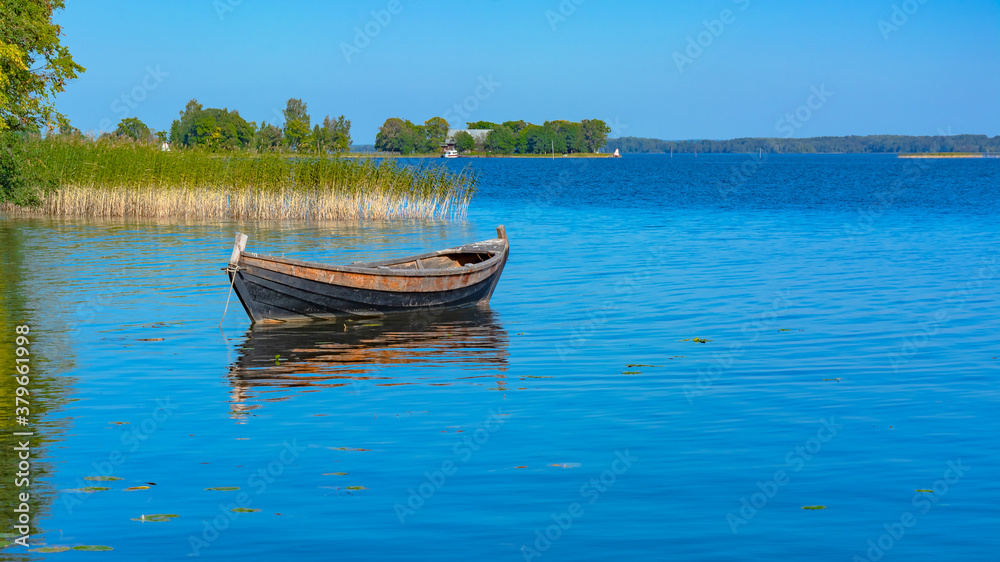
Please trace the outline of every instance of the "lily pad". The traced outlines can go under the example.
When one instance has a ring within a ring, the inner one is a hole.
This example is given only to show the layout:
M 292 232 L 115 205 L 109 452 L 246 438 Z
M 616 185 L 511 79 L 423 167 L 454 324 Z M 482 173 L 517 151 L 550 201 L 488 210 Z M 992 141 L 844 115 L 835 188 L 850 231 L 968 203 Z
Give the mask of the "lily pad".
M 73 547 L 73 550 L 82 551 L 112 551 L 113 549 L 112 547 L 101 545 L 80 545 Z
M 83 478 L 86 480 L 93 481 L 118 481 L 124 479 L 120 477 L 110 476 L 88 476 Z
M 819 510 L 826 509 L 826 506 L 820 505 L 814 505 L 810 506 L 803 506 L 802 509 L 807 510 Z
M 348 486 L 344 488 L 347 490 L 363 490 L 367 489 L 366 487 L 362 486 Z
M 233 486 L 229 486 L 227 487 L 215 487 L 205 488 L 205 490 L 210 491 L 235 491 L 241 489 L 238 487 Z
M 13 544 L 12 542 L 7 540 L 8 539 L 0 539 L 0 549 L 5 548 Z
M 70 550 L 70 547 L 60 546 L 51 546 L 49 547 L 41 547 L 33 549 L 29 549 L 28 552 L 49 553 L 55 553 L 64 552 Z
M 933 490 L 927 489 L 917 489 L 914 491 L 918 492 L 925 493 L 933 493 Z
M 133 487 L 129 487 L 124 489 L 124 491 L 133 491 L 146 490 L 150 489 L 150 486 L 135 486 Z
M 232 512 L 241 513 L 259 512 L 262 510 L 255 508 L 249 508 L 237 507 L 239 508 L 235 508 L 231 509 Z

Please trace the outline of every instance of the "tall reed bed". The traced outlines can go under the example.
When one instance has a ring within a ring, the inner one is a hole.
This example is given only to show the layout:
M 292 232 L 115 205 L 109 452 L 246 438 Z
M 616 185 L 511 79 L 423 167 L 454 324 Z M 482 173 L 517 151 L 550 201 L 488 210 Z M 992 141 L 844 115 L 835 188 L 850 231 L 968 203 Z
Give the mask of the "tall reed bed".
M 3 207 L 7 212 L 81 216 L 163 217 L 257 219 L 366 219 L 463 218 L 478 181 L 468 173 L 454 173 L 442 167 L 400 165 L 394 160 L 375 161 L 369 158 L 304 157 L 294 158 L 271 154 L 230 153 L 218 155 L 195 150 L 162 151 L 157 147 L 131 143 L 54 137 L 30 142 L 33 165 L 46 177 L 54 179 L 59 188 L 44 195 L 40 207 Z

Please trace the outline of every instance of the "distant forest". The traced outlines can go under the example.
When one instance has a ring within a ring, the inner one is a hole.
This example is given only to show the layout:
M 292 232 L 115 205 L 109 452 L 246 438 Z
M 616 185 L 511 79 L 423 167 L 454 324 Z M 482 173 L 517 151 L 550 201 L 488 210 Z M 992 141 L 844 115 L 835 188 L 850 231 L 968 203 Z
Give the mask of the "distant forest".
M 618 149 L 624 153 L 666 153 L 670 152 L 687 153 L 697 152 L 702 153 L 756 153 L 762 150 L 769 153 L 915 153 L 938 152 L 1000 152 L 1000 136 L 973 135 L 923 136 L 884 135 L 796 138 L 741 138 L 729 140 L 702 140 L 672 141 L 635 137 L 611 138 L 607 140 L 607 151 Z

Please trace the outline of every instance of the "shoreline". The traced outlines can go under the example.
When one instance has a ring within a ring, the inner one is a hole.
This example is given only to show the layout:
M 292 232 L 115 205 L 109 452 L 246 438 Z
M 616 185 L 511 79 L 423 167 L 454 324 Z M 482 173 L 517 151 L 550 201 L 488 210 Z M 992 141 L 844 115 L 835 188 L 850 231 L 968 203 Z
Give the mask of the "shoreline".
M 898 154 L 897 158 L 986 158 L 987 156 L 982 153 L 928 153 L 924 154 Z

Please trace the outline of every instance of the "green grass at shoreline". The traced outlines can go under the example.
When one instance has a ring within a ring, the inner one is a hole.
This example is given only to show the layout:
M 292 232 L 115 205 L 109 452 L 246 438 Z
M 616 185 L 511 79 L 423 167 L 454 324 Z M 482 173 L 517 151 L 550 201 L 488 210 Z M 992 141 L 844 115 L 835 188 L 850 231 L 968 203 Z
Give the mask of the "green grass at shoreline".
M 54 137 L 26 141 L 29 165 L 41 177 L 53 179 L 58 188 L 42 196 L 40 207 L 0 206 L 0 210 L 16 214 L 41 214 L 79 216 L 106 216 L 271 219 L 360 219 L 451 218 L 463 216 L 478 180 L 465 172 L 456 173 L 439 166 L 400 166 L 390 159 L 376 162 L 374 158 L 349 158 L 247 153 L 213 154 L 196 150 L 161 151 L 158 147 L 128 142 L 112 142 Z

